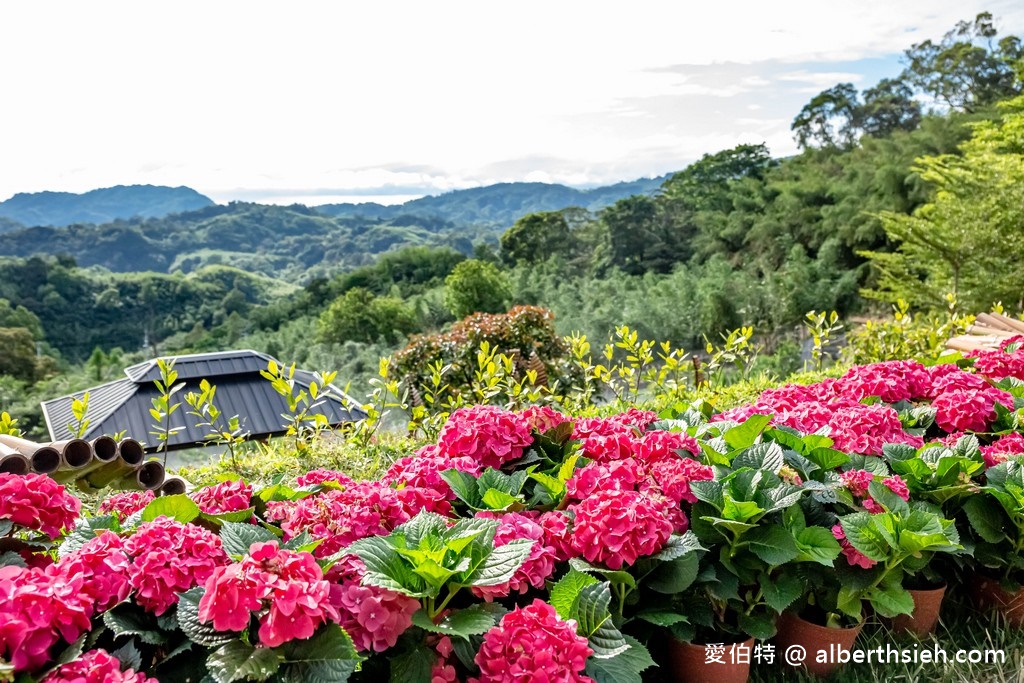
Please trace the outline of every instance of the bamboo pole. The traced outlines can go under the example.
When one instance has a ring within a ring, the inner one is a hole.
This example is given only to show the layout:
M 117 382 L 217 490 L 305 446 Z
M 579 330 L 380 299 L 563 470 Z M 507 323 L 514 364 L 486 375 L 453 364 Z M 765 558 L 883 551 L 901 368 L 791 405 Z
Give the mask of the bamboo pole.
M 1 443 L 0 445 L 0 473 L 8 473 L 18 475 L 27 475 L 31 470 L 31 462 L 28 457 L 14 449 Z
M 9 435 L 0 434 L 0 443 L 20 453 L 29 459 L 32 472 L 49 475 L 56 472 L 61 463 L 61 455 L 59 451 L 52 447 Z
M 149 460 L 112 484 L 114 488 L 129 490 L 158 490 L 164 482 L 165 476 L 164 466 L 158 460 Z

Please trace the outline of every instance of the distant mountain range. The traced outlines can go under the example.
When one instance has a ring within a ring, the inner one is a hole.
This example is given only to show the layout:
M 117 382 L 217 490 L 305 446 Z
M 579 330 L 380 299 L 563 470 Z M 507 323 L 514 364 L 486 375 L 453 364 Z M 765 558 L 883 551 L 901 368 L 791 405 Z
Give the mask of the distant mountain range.
M 131 185 L 99 189 L 80 194 L 64 192 L 19 193 L 0 204 L 0 232 L 6 232 L 21 227 L 44 226 L 60 227 L 83 223 L 100 224 L 109 223 L 118 219 L 163 217 L 169 214 L 199 209 L 214 204 L 211 199 L 188 187 L 168 187 L 148 185 Z
M 319 212 L 335 216 L 362 216 L 371 218 L 390 219 L 400 215 L 435 216 L 454 223 L 490 225 L 496 227 L 509 227 L 520 217 L 533 212 L 558 210 L 569 207 L 579 207 L 595 211 L 626 197 L 639 194 L 650 194 L 658 190 L 669 175 L 656 178 L 635 180 L 591 189 L 578 189 L 558 184 L 516 182 L 496 184 L 477 188 L 458 190 L 435 196 L 427 196 L 400 204 L 388 206 L 374 203 L 353 204 L 349 203 L 324 205 L 312 207 Z
M 125 186 L 78 195 L 48 192 L 18 195 L 0 205 L 0 255 L 19 257 L 70 254 L 82 266 L 98 265 L 116 272 L 147 271 L 188 273 L 209 264 L 226 264 L 295 283 L 370 263 L 385 251 L 413 245 L 448 246 L 470 255 L 476 242 L 493 242 L 520 217 L 532 212 L 578 207 L 596 211 L 630 195 L 655 192 L 665 179 L 654 178 L 586 190 L 540 183 L 507 183 L 420 198 L 395 207 L 376 204 L 337 204 L 310 208 L 302 205 L 280 206 L 235 202 L 221 206 L 189 188 L 166 188 L 147 186 Z M 200 206 L 185 211 L 179 207 L 191 201 Z M 36 225 L 25 228 L 11 219 Z M 118 217 L 99 221 L 100 215 Z

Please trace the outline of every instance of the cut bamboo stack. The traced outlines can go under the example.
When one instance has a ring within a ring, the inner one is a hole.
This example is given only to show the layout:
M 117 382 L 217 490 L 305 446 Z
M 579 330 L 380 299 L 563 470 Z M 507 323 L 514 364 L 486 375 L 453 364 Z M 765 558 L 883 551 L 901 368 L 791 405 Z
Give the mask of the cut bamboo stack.
M 81 488 L 111 488 L 135 490 L 160 490 L 165 481 L 165 467 L 156 460 L 144 460 L 144 449 L 140 443 L 132 439 L 125 439 L 119 442 L 103 435 L 91 441 L 75 439 L 43 444 L 0 433 L 0 471 L 23 475 L 30 473 L 46 474 L 62 483 L 77 482 Z
M 998 313 L 982 313 L 977 316 L 975 322 L 967 330 L 967 334 L 952 338 L 946 344 L 947 348 L 964 352 L 998 349 L 1001 343 L 1010 338 L 1018 336 L 1024 336 L 1024 322 Z

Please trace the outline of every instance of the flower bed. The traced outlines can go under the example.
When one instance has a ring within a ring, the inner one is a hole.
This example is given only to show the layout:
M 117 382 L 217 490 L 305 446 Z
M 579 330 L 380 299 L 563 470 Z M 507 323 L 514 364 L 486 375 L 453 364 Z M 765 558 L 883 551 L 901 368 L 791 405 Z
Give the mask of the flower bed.
M 235 480 L 174 497 L 131 492 L 108 497 L 92 512 L 47 476 L 0 475 L 0 669 L 33 680 L 212 680 L 381 681 L 494 683 L 508 681 L 637 681 L 669 639 L 715 642 L 772 638 L 779 613 L 797 610 L 829 625 L 858 624 L 866 608 L 890 618 L 914 608 L 905 587 L 941 578 L 958 582 L 979 571 L 1010 586 L 1024 577 L 1024 441 L 1018 409 L 1024 402 L 1024 355 L 1011 339 L 1000 351 L 982 351 L 974 361 L 928 367 L 909 360 L 856 367 L 838 379 L 768 390 L 750 405 L 716 414 L 706 404 L 663 416 L 633 408 L 612 417 L 573 419 L 545 406 L 514 413 L 486 405 L 460 409 L 451 415 L 434 443 L 395 463 L 379 481 L 357 482 L 340 473 L 321 470 L 255 487 Z

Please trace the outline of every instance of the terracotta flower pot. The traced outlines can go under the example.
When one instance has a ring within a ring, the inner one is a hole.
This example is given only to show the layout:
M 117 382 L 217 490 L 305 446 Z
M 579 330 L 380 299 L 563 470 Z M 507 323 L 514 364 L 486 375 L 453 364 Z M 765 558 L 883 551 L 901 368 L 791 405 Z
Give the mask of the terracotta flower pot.
M 675 680 L 691 683 L 746 683 L 749 677 L 750 664 L 754 640 L 752 638 L 740 643 L 713 645 L 694 644 L 671 639 L 669 645 L 670 666 Z
M 911 633 L 922 639 L 933 632 L 938 622 L 942 601 L 944 597 L 946 585 L 937 588 L 920 590 L 908 589 L 914 601 L 914 611 L 909 615 L 899 615 L 891 620 L 892 630 L 896 633 Z
M 1008 626 L 1015 628 L 1024 627 L 1024 587 L 1014 592 L 1010 592 L 1003 589 L 998 580 L 982 575 L 975 575 L 971 585 L 971 595 L 977 607 L 983 610 L 994 610 L 1000 613 L 1005 619 Z
M 817 676 L 827 676 L 842 666 L 863 626 L 863 622 L 849 628 L 831 628 L 813 623 L 789 612 L 785 612 L 778 619 L 775 641 L 778 647 L 776 653 L 784 665 L 803 666 L 808 673 Z

